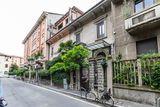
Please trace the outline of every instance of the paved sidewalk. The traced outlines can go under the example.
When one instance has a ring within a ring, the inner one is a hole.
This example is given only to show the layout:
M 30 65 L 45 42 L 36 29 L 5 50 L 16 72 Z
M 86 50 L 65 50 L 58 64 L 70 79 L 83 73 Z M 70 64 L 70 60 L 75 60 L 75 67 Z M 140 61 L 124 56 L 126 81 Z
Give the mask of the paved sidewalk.
M 139 103 L 126 100 L 119 99 L 115 99 L 115 107 L 156 107 L 154 106 L 149 105 L 145 104 L 141 104 Z M 71 90 L 67 89 L 69 90 L 62 89 L 64 88 L 59 88 L 51 86 L 48 86 L 40 84 L 39 86 L 52 90 L 63 93 L 64 94 L 65 94 L 79 98 L 81 98 L 80 93 L 79 91 Z

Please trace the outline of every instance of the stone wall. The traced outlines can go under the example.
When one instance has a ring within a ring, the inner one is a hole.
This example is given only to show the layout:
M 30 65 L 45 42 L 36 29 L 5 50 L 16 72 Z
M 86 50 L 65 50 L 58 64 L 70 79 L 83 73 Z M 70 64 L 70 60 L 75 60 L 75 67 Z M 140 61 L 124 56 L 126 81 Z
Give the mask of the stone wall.
M 126 88 L 122 87 L 114 87 L 113 89 L 114 97 L 117 98 L 124 99 L 137 102 L 147 104 L 156 106 L 154 105 L 156 105 L 156 101 L 159 96 L 160 98 L 160 92 L 147 89 L 141 89 L 137 88 L 137 89 L 132 87 L 131 89 L 131 87 L 127 88 L 126 86 Z

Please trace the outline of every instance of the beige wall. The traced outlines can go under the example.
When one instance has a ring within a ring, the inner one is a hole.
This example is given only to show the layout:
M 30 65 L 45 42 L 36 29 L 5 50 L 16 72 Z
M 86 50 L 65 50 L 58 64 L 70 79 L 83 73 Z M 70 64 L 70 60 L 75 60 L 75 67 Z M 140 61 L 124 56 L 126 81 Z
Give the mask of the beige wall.
M 101 17 L 98 17 L 98 18 L 92 21 L 87 24 L 86 24 L 81 28 L 80 28 L 68 35 L 67 35 L 63 38 L 59 40 L 53 44 L 51 45 L 50 50 L 50 55 L 51 53 L 51 48 L 53 45 L 54 49 L 54 53 L 56 54 L 49 58 L 51 59 L 52 59 L 52 58 L 57 56 L 57 52 L 59 47 L 59 45 L 61 42 L 65 42 L 69 40 L 71 40 L 75 41 L 76 39 L 76 38 L 75 34 L 80 31 L 80 34 L 81 42 L 88 44 L 95 42 L 97 39 L 97 26 L 96 24 L 97 20 Z M 113 32 L 112 25 L 113 27 L 111 20 L 111 15 L 112 14 L 108 13 L 108 16 L 104 18 L 105 24 L 105 29 L 107 33 L 106 36 L 107 34 L 107 38 L 103 39 L 109 43 L 113 43 L 114 41 Z

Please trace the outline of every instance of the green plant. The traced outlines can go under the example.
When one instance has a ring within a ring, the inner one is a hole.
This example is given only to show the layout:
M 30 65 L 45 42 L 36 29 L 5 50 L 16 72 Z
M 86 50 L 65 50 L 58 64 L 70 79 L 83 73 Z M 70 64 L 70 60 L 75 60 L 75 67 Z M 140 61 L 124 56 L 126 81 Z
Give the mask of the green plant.
M 16 70 L 16 75 L 18 76 L 22 76 L 20 77 L 24 76 L 24 75 L 27 70 L 23 68 L 20 68 Z
M 158 62 L 156 62 L 152 67 L 151 80 L 151 87 L 156 89 L 160 89 L 160 61 Z
M 16 75 L 16 71 L 20 68 L 15 64 L 12 64 L 9 69 L 9 75 Z
M 120 62 L 115 62 L 114 65 L 114 75 L 113 79 L 114 83 L 123 84 L 129 86 L 135 86 L 136 85 L 135 83 L 136 79 L 135 81 L 135 76 L 137 76 L 137 75 L 134 70 L 134 66 L 133 66 L 132 62 L 128 62 L 122 61 Z

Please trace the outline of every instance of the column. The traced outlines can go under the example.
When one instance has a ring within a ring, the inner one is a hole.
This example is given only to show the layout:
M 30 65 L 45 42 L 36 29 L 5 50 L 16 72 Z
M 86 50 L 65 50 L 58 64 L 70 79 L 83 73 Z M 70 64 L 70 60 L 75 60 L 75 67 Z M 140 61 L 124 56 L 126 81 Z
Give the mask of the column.
M 89 67 L 89 88 L 94 89 L 93 84 L 94 86 L 94 61 L 92 60 L 90 61 L 89 62 L 90 66 Z
M 73 89 L 73 72 L 70 72 L 70 86 L 69 84 L 70 89 L 74 90 Z
M 98 90 L 104 90 L 104 78 L 103 71 L 102 62 L 103 60 L 102 59 L 98 59 L 97 61 L 97 65 L 98 75 Z
M 137 63 L 138 73 L 138 82 L 139 86 L 142 86 L 142 72 L 141 63 L 140 59 L 137 59 Z
M 107 69 L 107 89 L 111 89 L 111 93 L 113 93 L 113 74 L 112 63 L 112 59 L 109 59 L 107 62 L 107 66 L 108 64 Z

